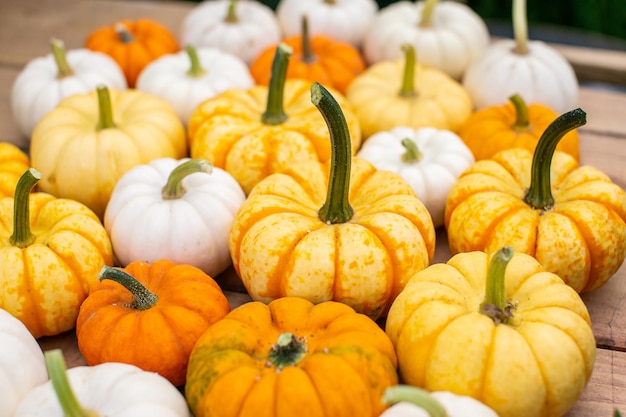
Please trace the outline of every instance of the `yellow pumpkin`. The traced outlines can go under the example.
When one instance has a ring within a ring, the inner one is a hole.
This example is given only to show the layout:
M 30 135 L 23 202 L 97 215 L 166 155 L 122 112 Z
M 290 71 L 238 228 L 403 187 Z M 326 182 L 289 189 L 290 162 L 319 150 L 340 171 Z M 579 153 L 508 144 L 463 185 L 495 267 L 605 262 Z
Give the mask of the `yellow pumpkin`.
M 17 183 L 22 174 L 30 167 L 30 161 L 29 156 L 14 144 L 6 142 L 0 142 L 0 198 L 5 197 L 13 197 Z
M 96 215 L 84 205 L 73 200 L 56 198 L 49 194 L 30 191 L 41 177 L 40 173 L 31 168 L 24 173 L 18 182 L 14 197 L 0 198 L 0 286 L 0 307 L 8 311 L 24 323 L 34 337 L 55 335 L 74 328 L 80 306 L 98 280 L 98 274 L 104 265 L 112 265 L 113 259 L 111 243 L 105 229 Z
M 475 398 L 490 407 L 501 417 L 561 417 L 573 406 L 585 388 L 594 367 L 596 346 L 587 309 L 579 295 L 556 275 L 548 272 L 531 256 L 514 252 L 509 246 L 490 255 L 480 251 L 466 252 L 454 256 L 446 263 L 434 264 L 414 275 L 393 303 L 384 328 L 396 348 L 401 378 L 407 383 L 431 391 L 447 391 Z
M 162 157 L 181 158 L 187 156 L 187 141 L 183 124 L 170 104 L 158 97 L 134 89 L 119 91 L 101 86 L 90 93 L 73 95 L 63 100 L 40 120 L 32 134 L 30 152 L 32 166 L 43 174 L 38 189 L 60 198 L 73 199 L 86 205 L 102 218 L 111 193 L 119 178 L 132 167 Z
M 390 340 L 376 323 L 343 304 L 331 301 L 314 305 L 309 301 L 296 297 L 285 297 L 266 304 L 258 302 L 247 303 L 231 311 L 226 317 L 210 326 L 195 344 L 190 357 L 184 394 L 195 417 L 261 417 L 294 416 L 304 412 L 308 417 L 377 417 L 385 407 L 381 400 L 384 389 L 397 384 L 396 357 Z
M 602 286 L 620 267 L 626 256 L 626 192 L 605 174 L 591 166 L 580 166 L 574 157 L 554 149 L 565 133 L 586 123 L 586 114 L 579 108 L 559 116 L 544 132 L 537 145 L 534 155 L 527 149 L 518 148 L 501 151 L 489 159 L 479 161 L 464 172 L 450 190 L 446 203 L 444 223 L 447 230 L 450 249 L 453 254 L 477 250 L 491 252 L 505 245 L 511 245 L 518 251 L 535 257 L 549 271 L 557 274 L 578 292 L 589 291 Z
M 367 161 L 351 156 L 349 131 L 339 105 L 328 91 L 317 82 L 311 88 L 312 100 L 328 120 L 333 152 L 331 160 L 324 164 L 317 161 L 293 164 L 283 172 L 270 175 L 255 187 L 234 218 L 230 234 L 229 247 L 234 266 L 253 300 L 266 302 L 285 296 L 298 296 L 316 303 L 332 300 L 342 302 L 375 319 L 385 314 L 389 306 L 411 275 L 429 265 L 434 253 L 435 231 L 431 216 L 410 185 L 398 174 L 377 169 Z
M 214 166 L 225 170 L 237 180 L 247 195 L 260 180 L 273 173 L 282 171 L 291 163 L 298 161 L 328 161 L 331 153 L 327 127 L 323 118 L 311 103 L 309 90 L 312 82 L 299 79 L 285 79 L 288 64 L 292 51 L 286 44 L 280 44 L 276 50 L 269 87 L 258 85 L 246 90 L 230 89 L 200 104 L 192 114 L 188 127 L 192 157 L 210 160 Z M 352 154 L 356 153 L 361 143 L 360 125 L 344 96 L 331 89 L 335 98 L 340 104 L 347 120 L 352 138 Z
M 346 97 L 360 123 L 363 140 L 380 131 L 387 131 L 399 126 L 416 128 L 429 127 L 455 131 L 472 113 L 473 104 L 468 93 L 461 84 L 442 71 L 416 63 L 413 45 L 405 45 L 403 49 L 405 53 L 405 59 L 381 61 L 371 66 L 353 80 L 346 92 Z

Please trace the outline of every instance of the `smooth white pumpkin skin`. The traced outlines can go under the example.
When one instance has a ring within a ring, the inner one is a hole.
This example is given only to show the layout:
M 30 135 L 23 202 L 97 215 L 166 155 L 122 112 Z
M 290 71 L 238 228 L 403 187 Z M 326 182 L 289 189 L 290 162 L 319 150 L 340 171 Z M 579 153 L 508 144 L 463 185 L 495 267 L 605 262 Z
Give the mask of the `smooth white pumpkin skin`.
M 242 58 L 249 66 L 263 50 L 278 43 L 281 39 L 282 35 L 279 22 L 273 10 L 263 3 L 253 0 L 237 0 L 236 5 L 237 22 L 229 23 L 224 21 L 231 0 L 214 0 L 203 2 L 193 8 L 186 16 L 181 25 L 180 36 L 182 45 L 192 45 L 196 47 L 215 47 Z
M 509 101 L 509 97 L 517 93 L 528 103 L 540 103 L 549 107 L 561 114 L 574 109 L 578 106 L 578 98 L 579 86 L 574 70 L 567 60 L 555 49 L 541 41 L 528 41 L 528 54 L 519 54 L 513 51 L 517 43 L 512 39 L 502 39 L 491 44 L 481 57 L 474 61 L 468 68 L 462 81 L 477 109 L 488 107 L 494 105 L 501 105 Z
M 409 43 L 414 46 L 417 60 L 421 64 L 444 71 L 453 78 L 460 80 L 470 63 L 483 53 L 490 41 L 488 29 L 484 21 L 470 8 L 464 4 L 451 1 L 442 1 L 435 5 L 429 26 L 419 26 L 425 1 L 414 2 L 401 1 L 383 8 L 372 22 L 363 42 L 363 49 L 366 60 L 370 65 L 382 61 L 399 59 L 403 57 L 402 44 Z
M 324 35 L 336 40 L 345 42 L 359 48 L 362 43 L 369 26 L 376 16 L 379 7 L 375 0 L 336 0 L 331 3 L 326 0 L 280 0 L 275 11 L 285 37 L 300 35 L 302 31 L 301 17 L 307 15 L 309 35 Z
M 475 161 L 472 153 L 459 136 L 449 130 L 437 129 L 428 127 L 416 129 L 401 126 L 388 131 L 383 131 L 370 136 L 364 143 L 356 155 L 372 163 L 377 169 L 395 172 L 406 180 L 426 207 L 431 215 L 435 228 L 443 225 L 446 201 L 448 193 L 462 172 L 471 166 Z M 407 150 L 402 144 L 404 138 L 409 138 L 416 144 L 423 156 L 421 160 L 416 162 L 404 162 L 401 157 Z
M 188 53 L 183 50 L 175 54 L 164 55 L 151 63 L 142 70 L 137 81 L 136 88 L 143 91 L 160 97 L 171 104 L 184 124 L 188 123 L 192 113 L 199 104 L 205 100 L 213 97 L 228 89 L 234 88 L 249 89 L 255 84 L 246 63 L 239 57 L 216 48 L 203 47 L 196 50 L 197 55 L 204 72 L 201 76 L 193 76 L 188 74 L 191 65 Z
M 52 54 L 33 59 L 22 70 L 14 82 L 11 93 L 12 114 L 23 136 L 18 142 L 13 143 L 23 148 L 27 145 L 34 128 L 42 117 L 51 110 L 63 99 L 74 94 L 83 94 L 92 91 L 97 85 L 102 84 L 114 89 L 123 90 L 127 88 L 127 83 L 123 73 L 118 64 L 106 54 L 85 49 L 74 49 L 66 52 L 66 57 L 69 65 L 73 71 L 73 75 L 58 78 L 58 69 Z
M 156 373 L 144 371 L 133 365 L 122 363 L 109 362 L 93 366 L 79 366 L 67 370 L 67 377 L 77 400 L 83 408 L 97 412 L 101 416 L 138 417 L 191 417 L 186 401 L 177 388 L 164 378 Z M 32 390 L 20 403 L 13 417 L 65 417 L 50 380 Z
M 430 393 L 432 397 L 440 403 L 445 410 L 448 417 L 498 417 L 498 415 L 489 407 L 474 398 L 445 391 L 435 391 Z M 430 414 L 424 408 L 409 402 L 399 402 L 384 411 L 379 417 L 430 417 Z
M 228 268 L 232 263 L 228 246 L 228 237 L 234 216 L 245 199 L 245 194 L 235 179 L 224 170 L 214 167 L 210 174 L 202 172 L 189 175 L 182 182 L 187 191 L 180 199 L 164 200 L 161 191 L 173 169 L 188 159 L 160 158 L 133 168 L 121 177 L 113 191 L 104 216 L 104 225 L 110 237 L 115 255 L 122 266 L 138 260 L 153 262 L 159 259 L 168 259 L 176 263 L 194 265 L 213 277 Z
M 44 383 L 48 378 L 43 352 L 33 336 L 23 323 L 5 310 L 0 308 L 0 416 L 12 416 L 19 402 L 33 389 L 37 386 Z

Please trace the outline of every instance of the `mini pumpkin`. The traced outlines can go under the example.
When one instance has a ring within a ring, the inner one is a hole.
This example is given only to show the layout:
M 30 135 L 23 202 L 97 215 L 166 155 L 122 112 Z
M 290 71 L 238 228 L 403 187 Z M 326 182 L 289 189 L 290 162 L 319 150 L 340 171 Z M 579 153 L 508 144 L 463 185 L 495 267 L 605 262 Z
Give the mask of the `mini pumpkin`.
M 7 142 L 0 142 L 0 198 L 5 197 L 13 197 L 17 183 L 22 175 L 30 166 L 30 160 L 29 155 L 15 145 Z
M 191 265 L 175 263 L 165 259 L 151 263 L 140 261 L 132 262 L 123 269 L 104 267 L 99 274 L 101 283 L 95 287 L 81 306 L 76 325 L 78 347 L 89 366 L 107 362 L 120 362 L 135 365 L 144 370 L 158 373 L 177 386 L 184 385 L 188 360 L 194 344 L 200 336 L 210 325 L 223 318 L 231 310 L 228 301 L 216 282 L 201 270 Z
M 234 309 L 223 319 L 208 328 L 195 345 L 190 357 L 185 394 L 193 415 L 197 417 L 229 417 L 252 415 L 260 417 L 291 416 L 305 412 L 312 417 L 377 417 L 384 408 L 381 398 L 384 389 L 397 383 L 395 352 L 388 338 L 375 322 L 344 304 L 330 301 L 315 305 L 299 297 L 286 297 L 268 303 L 251 302 Z

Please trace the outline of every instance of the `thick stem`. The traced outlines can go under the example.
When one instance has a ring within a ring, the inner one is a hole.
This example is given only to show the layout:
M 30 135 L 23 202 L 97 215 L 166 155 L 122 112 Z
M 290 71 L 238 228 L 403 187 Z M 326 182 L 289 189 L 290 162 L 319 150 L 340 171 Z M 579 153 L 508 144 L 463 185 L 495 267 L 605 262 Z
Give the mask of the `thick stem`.
M 408 385 L 397 385 L 388 388 L 384 391 L 382 400 L 384 404 L 391 405 L 400 402 L 408 402 L 421 408 L 428 413 L 430 417 L 447 417 L 448 415 L 444 407 L 427 391 L 417 387 Z
M 57 69 L 57 78 L 59 79 L 70 76 L 74 75 L 74 72 L 67 60 L 67 55 L 65 49 L 64 42 L 56 38 L 52 38 L 50 41 L 52 55 L 55 61 Z
M 33 168 L 29 168 L 22 175 L 18 181 L 14 195 L 13 231 L 9 239 L 10 243 L 14 246 L 21 248 L 25 248 L 35 241 L 35 237 L 30 228 L 30 203 L 29 201 L 31 190 L 41 178 L 41 173 Z
M 311 87 L 311 100 L 321 113 L 325 120 L 329 130 L 332 150 L 331 152 L 329 182 L 325 204 L 318 211 L 320 219 L 327 224 L 347 223 L 352 217 L 354 212 L 349 202 L 349 192 L 352 154 L 350 134 L 345 117 L 340 106 L 330 92 L 318 82 L 314 82 Z
M 399 94 L 402 97 L 406 97 L 408 98 L 416 96 L 415 85 L 414 87 L 415 73 L 415 64 L 416 60 L 415 55 L 415 51 L 413 45 L 409 44 L 403 44 L 402 49 L 405 54 L 405 63 L 403 77 L 401 87 Z
M 284 88 L 286 80 L 286 76 L 289 60 L 293 51 L 291 47 L 281 42 L 277 47 L 272 66 L 268 89 L 268 95 L 266 109 L 262 116 L 262 122 L 269 125 L 277 125 L 286 121 L 288 117 L 284 110 Z
M 102 85 L 98 85 L 96 88 L 98 101 L 99 115 L 99 120 L 97 125 L 96 130 L 100 131 L 109 128 L 114 128 L 115 124 L 113 120 L 113 113 L 110 95 L 109 90 L 106 86 Z
M 206 70 L 202 66 L 199 59 L 196 48 L 189 44 L 185 49 L 190 61 L 190 68 L 187 72 L 187 75 L 191 77 L 200 77 L 206 74 Z
M 307 347 L 304 338 L 300 338 L 289 332 L 285 332 L 280 334 L 275 345 L 272 346 L 268 356 L 268 364 L 279 369 L 288 366 L 292 366 L 298 363 L 306 355 Z
M 301 24 L 302 26 L 301 42 L 302 56 L 302 61 L 306 63 L 312 63 L 316 61 L 316 58 L 312 51 L 309 30 L 308 19 L 306 15 L 303 15 Z
M 529 126 L 529 121 L 528 108 L 523 98 L 519 94 L 515 94 L 509 97 L 510 102 L 512 103 L 515 109 L 516 113 L 516 120 L 512 128 L 517 131 L 526 131 Z
M 83 408 L 78 401 L 69 382 L 66 371 L 67 367 L 61 349 L 54 349 L 44 353 L 46 365 L 49 377 L 64 414 L 64 417 L 98 417 L 99 413 Z
M 213 166 L 210 162 L 204 159 L 189 159 L 172 170 L 168 178 L 167 182 L 162 189 L 162 198 L 165 200 L 172 200 L 180 198 L 187 192 L 182 183 L 184 178 L 191 174 L 199 172 L 210 173 L 212 172 Z
M 505 286 L 505 274 L 506 268 L 514 253 L 513 247 L 507 246 L 501 249 L 492 256 L 487 273 L 485 298 L 483 302 L 480 306 L 480 312 L 492 318 L 496 324 L 507 323 L 512 316 L 506 295 Z
M 513 8 L 512 12 L 513 18 L 513 27 L 516 47 L 512 50 L 518 54 L 528 54 L 529 51 L 528 46 L 528 29 L 526 9 L 526 0 L 513 0 Z
M 121 42 L 127 44 L 133 42 L 135 39 L 131 32 L 128 29 L 124 23 L 120 22 L 119 22 L 115 24 L 115 30 Z
M 104 265 L 99 274 L 99 280 L 101 281 L 107 279 L 114 281 L 126 288 L 133 296 L 133 301 L 128 307 L 138 310 L 146 310 L 152 308 L 158 301 L 158 296 L 150 291 L 140 282 L 136 278 L 122 270 L 117 268 Z
M 237 0 L 231 0 L 228 6 L 227 13 L 224 19 L 224 22 L 231 24 L 235 24 L 239 21 L 236 10 Z
M 535 209 L 542 210 L 551 208 L 554 204 L 554 200 L 551 188 L 551 164 L 554 153 L 558 144 L 562 137 L 570 131 L 586 124 L 586 114 L 582 109 L 578 108 L 561 115 L 550 124 L 542 134 L 538 142 L 534 152 L 531 169 L 531 182 L 524 198 L 525 202 Z
M 402 156 L 402 161 L 410 163 L 419 162 L 423 157 L 423 155 L 419 148 L 415 142 L 409 138 L 404 138 L 401 143 L 405 147 L 406 151 Z
M 432 16 L 435 7 L 439 0 L 425 0 L 425 2 L 420 19 L 419 26 L 423 27 L 427 27 L 431 26 L 432 22 Z

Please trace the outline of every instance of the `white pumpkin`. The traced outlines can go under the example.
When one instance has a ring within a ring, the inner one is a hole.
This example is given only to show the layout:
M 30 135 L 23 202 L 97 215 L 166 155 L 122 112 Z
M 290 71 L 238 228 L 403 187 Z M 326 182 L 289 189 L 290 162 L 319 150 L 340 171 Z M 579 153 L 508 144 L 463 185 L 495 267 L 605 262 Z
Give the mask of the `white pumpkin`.
M 382 61 L 398 59 L 402 57 L 402 45 L 408 43 L 413 45 L 419 62 L 424 65 L 433 67 L 446 73 L 459 81 L 470 63 L 483 53 L 490 41 L 488 29 L 481 17 L 465 4 L 453 1 L 426 0 L 417 2 L 407 1 L 400 1 L 383 8 L 371 24 L 363 42 L 363 49 L 365 58 L 369 65 Z
M 23 323 L 5 310 L 0 309 L 0 390 L 2 399 L 0 403 L 0 416 L 12 416 L 19 402 L 33 389 L 47 380 L 47 374 L 43 352 L 35 339 Z
M 345 42 L 359 48 L 362 43 L 369 26 L 374 19 L 378 12 L 378 3 L 374 0 L 280 0 L 277 5 L 276 12 L 284 36 L 293 36 L 300 35 L 302 31 L 301 25 L 302 17 L 307 16 L 309 36 L 324 35 L 336 40 Z
M 182 23 L 180 31 L 181 44 L 198 47 L 215 47 L 239 57 L 249 65 L 265 49 L 278 43 L 282 36 L 279 22 L 273 10 L 263 3 L 253 0 L 206 0 L 196 6 L 187 14 Z
M 141 71 L 136 84 L 136 88 L 159 97 L 171 104 L 183 123 L 187 124 L 195 108 L 205 100 L 211 98 L 228 89 L 234 88 L 249 89 L 254 85 L 254 80 L 251 75 L 247 64 L 239 57 L 216 48 L 187 46 L 184 50 L 177 53 L 164 55 L 149 64 Z
M 27 63 L 13 83 L 11 94 L 11 103 L 13 117 L 23 136 L 16 144 L 23 149 L 27 148 L 32 132 L 41 118 L 58 104 L 62 99 L 74 94 L 91 92 L 98 84 L 103 84 L 110 88 L 122 90 L 127 88 L 127 83 L 123 73 L 118 64 L 106 54 L 82 48 L 65 51 L 63 42 L 57 39 L 51 39 L 51 53 L 45 56 L 36 58 Z
M 560 114 L 578 107 L 579 88 L 576 75 L 570 63 L 556 49 L 541 41 L 529 41 L 527 33 L 526 4 L 525 0 L 513 0 L 513 19 L 515 39 L 500 39 L 491 44 L 482 55 L 469 66 L 462 81 L 477 109 L 506 103 L 511 95 L 518 93 L 528 103 L 534 102 L 548 106 Z
M 430 213 L 435 227 L 443 225 L 444 215 L 447 196 L 451 188 L 456 182 L 461 173 L 471 166 L 475 161 L 472 153 L 459 136 L 452 131 L 427 127 L 417 129 L 402 126 L 386 131 L 381 131 L 369 137 L 355 156 L 367 160 L 380 170 L 387 170 L 397 173 L 408 182 Z
M 177 263 L 195 265 L 213 278 L 231 265 L 228 243 L 230 228 L 237 211 L 245 199 L 245 194 L 236 180 L 228 173 L 201 159 L 187 159 L 160 158 L 134 168 L 121 177 L 114 189 L 105 212 L 104 225 L 110 237 L 115 255 L 122 266 L 137 260 L 152 262 L 164 258 Z
M 50 380 L 33 389 L 19 404 L 13 417 L 54 417 L 77 416 L 172 417 L 192 417 L 187 404 L 181 392 L 165 378 L 156 373 L 145 371 L 136 366 L 124 363 L 110 362 L 92 366 L 79 366 L 66 370 L 66 365 L 60 350 L 56 349 L 45 353 L 46 361 Z

